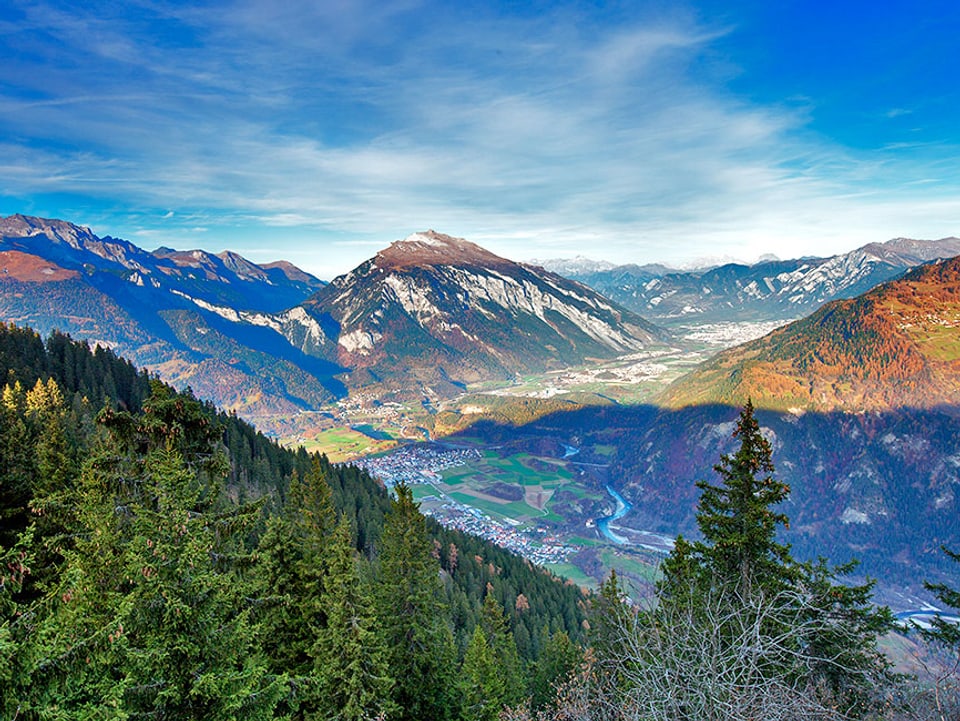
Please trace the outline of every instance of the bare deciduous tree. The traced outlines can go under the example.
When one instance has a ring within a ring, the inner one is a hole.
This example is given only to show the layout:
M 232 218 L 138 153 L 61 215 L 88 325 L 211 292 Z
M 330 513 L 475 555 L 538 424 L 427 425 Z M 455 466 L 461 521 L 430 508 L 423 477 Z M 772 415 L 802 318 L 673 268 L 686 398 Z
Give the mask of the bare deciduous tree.
M 748 599 L 722 592 L 702 599 L 696 606 L 664 604 L 655 609 L 619 615 L 615 651 L 600 659 L 588 658 L 588 664 L 558 689 L 557 701 L 550 709 L 537 713 L 514 709 L 500 717 L 506 721 L 840 721 L 853 718 L 822 678 L 821 669 L 845 662 L 840 654 L 830 657 L 819 654 L 813 639 L 827 631 L 835 635 L 844 631 L 822 614 L 810 613 L 809 599 L 797 591 L 783 591 L 769 598 L 753 593 Z M 878 695 L 885 690 L 885 678 L 862 679 L 876 687 Z M 843 668 L 848 674 L 869 673 L 855 668 Z

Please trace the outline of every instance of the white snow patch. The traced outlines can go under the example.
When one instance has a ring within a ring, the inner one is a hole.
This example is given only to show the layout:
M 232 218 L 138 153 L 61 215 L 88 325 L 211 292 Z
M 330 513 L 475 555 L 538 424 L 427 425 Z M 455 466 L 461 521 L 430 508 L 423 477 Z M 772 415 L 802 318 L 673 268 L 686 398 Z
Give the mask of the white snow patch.
M 422 233 L 414 233 L 407 237 L 401 242 L 408 243 L 420 243 L 424 245 L 436 247 L 444 247 L 448 244 L 440 239 L 426 235 Z
M 840 519 L 843 524 L 870 524 L 869 515 L 852 507 L 848 507 L 844 511 Z
M 338 344 L 345 348 L 349 352 L 364 355 L 368 355 L 378 341 L 382 339 L 382 334 L 361 329 L 358 329 L 339 337 Z

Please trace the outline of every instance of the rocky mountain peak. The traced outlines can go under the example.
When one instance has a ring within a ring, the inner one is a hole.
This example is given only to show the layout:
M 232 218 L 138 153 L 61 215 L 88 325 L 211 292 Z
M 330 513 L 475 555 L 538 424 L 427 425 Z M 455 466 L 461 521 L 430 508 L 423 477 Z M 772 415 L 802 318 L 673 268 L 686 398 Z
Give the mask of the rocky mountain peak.
M 379 252 L 374 260 L 376 267 L 385 270 L 390 270 L 415 267 L 447 266 L 472 266 L 495 267 L 511 266 L 515 264 L 490 252 L 479 246 L 464 239 L 451 236 L 430 230 L 413 234 L 401 240 L 395 241 L 387 248 Z
M 36 236 L 45 236 L 51 241 L 65 243 L 75 248 L 81 247 L 84 243 L 97 239 L 89 228 L 60 220 L 39 218 L 20 214 L 15 214 L 7 217 L 0 217 L 0 236 L 7 238 L 30 238 Z

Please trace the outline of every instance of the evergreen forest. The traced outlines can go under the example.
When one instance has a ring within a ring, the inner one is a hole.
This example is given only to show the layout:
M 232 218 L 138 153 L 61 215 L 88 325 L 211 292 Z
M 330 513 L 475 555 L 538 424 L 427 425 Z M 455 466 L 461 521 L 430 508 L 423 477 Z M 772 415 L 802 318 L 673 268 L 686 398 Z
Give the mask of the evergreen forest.
M 895 673 L 877 643 L 895 628 L 891 612 L 873 603 L 871 584 L 844 583 L 849 568 L 796 561 L 776 533 L 790 521 L 776 508 L 790 493 L 776 478 L 770 449 L 747 403 L 735 428 L 740 450 L 718 460 L 715 482 L 701 481 L 697 539 L 680 538 L 664 564 L 654 603 L 636 605 L 613 575 L 592 595 L 485 541 L 441 528 L 421 514 L 409 488 L 398 486 L 392 495 L 356 467 L 333 466 L 322 456 L 284 449 L 240 420 L 150 377 L 106 349 L 9 325 L 0 327 L 0 358 L 5 375 L 0 400 L 0 719 L 304 719 L 487 720 L 916 719 L 960 719 L 957 629 L 945 621 L 912 636 L 939 665 L 925 677 Z M 957 589 L 931 587 L 945 605 L 958 606 Z

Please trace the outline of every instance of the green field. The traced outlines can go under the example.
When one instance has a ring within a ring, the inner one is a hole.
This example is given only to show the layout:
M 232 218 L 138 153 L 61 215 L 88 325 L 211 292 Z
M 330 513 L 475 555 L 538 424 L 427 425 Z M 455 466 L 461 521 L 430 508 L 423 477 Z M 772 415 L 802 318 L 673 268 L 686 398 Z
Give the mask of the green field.
M 482 458 L 473 465 L 451 469 L 451 477 L 461 478 L 472 476 L 481 484 L 491 484 L 495 482 L 511 483 L 523 486 L 541 486 L 545 488 L 553 488 L 571 480 L 573 476 L 567 469 L 559 464 L 549 471 L 535 469 L 530 466 L 536 459 L 528 454 L 519 454 L 505 458 L 499 457 L 495 452 L 485 451 Z
M 392 439 L 375 439 L 361 432 L 348 428 L 337 428 L 318 432 L 312 437 L 301 440 L 298 444 L 310 453 L 317 452 L 326 454 L 331 462 L 342 462 L 391 449 L 396 445 L 396 441 Z
M 460 484 L 466 479 L 474 475 L 474 471 L 472 469 L 464 471 L 462 466 L 461 466 L 441 471 L 441 476 L 445 484 L 450 485 L 456 485 Z
M 548 564 L 544 566 L 555 574 L 569 579 L 575 583 L 583 587 L 594 589 L 598 587 L 597 581 L 583 572 L 583 571 L 571 563 L 560 563 L 558 564 Z
M 419 501 L 426 497 L 433 496 L 440 498 L 444 495 L 437 487 L 432 484 L 418 484 L 410 487 L 415 501 Z
M 599 554 L 605 568 L 616 569 L 620 575 L 630 575 L 652 583 L 657 580 L 659 576 L 656 566 L 639 559 L 623 553 L 613 548 L 608 547 Z

